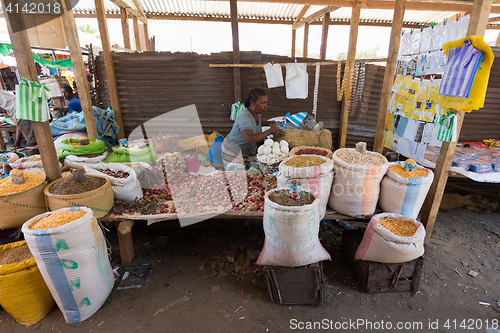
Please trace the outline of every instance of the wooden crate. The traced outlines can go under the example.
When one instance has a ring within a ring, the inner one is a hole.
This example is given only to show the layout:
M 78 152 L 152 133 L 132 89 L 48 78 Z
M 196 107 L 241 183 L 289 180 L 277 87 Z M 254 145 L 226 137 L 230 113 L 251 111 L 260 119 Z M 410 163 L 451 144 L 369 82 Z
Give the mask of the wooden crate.
M 325 298 L 325 281 L 321 262 L 313 264 L 299 267 L 288 267 L 266 266 L 264 268 L 269 292 L 272 300 L 283 305 L 322 305 Z
M 419 290 L 423 267 L 423 256 L 408 262 L 391 264 L 360 260 L 354 260 L 356 250 L 361 242 L 363 237 L 363 231 L 359 230 L 345 230 L 342 235 L 342 244 L 341 251 L 342 259 L 347 265 L 364 292 L 368 293 L 387 292 L 415 292 Z

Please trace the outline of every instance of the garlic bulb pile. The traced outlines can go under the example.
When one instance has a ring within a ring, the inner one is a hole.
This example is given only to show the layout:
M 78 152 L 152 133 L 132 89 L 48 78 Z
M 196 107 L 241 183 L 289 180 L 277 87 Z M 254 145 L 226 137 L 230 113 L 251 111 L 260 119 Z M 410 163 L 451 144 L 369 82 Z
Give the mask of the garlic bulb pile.
M 277 163 L 281 161 L 288 156 L 289 150 L 288 141 L 282 140 L 279 142 L 275 142 L 271 139 L 266 139 L 263 145 L 258 148 L 257 160 L 262 163 L 271 164 Z

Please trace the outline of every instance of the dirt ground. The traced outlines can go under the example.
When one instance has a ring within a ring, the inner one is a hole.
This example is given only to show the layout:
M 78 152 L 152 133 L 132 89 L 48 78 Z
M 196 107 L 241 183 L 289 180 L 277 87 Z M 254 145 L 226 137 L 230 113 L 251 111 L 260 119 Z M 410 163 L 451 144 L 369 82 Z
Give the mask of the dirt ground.
M 271 302 L 262 268 L 254 263 L 262 245 L 262 239 L 252 240 L 243 222 L 232 220 L 211 220 L 181 229 L 173 223 L 161 222 L 148 227 L 141 224 L 134 226 L 133 233 L 136 256 L 132 265 L 149 264 L 153 267 L 143 288 L 115 290 L 121 279 L 116 280 L 115 288 L 99 311 L 82 323 L 67 324 L 56 305 L 49 315 L 38 323 L 27 327 L 17 324 L 4 309 L 0 309 L 0 324 L 1 332 L 182 332 L 273 332 L 305 330 L 338 332 L 343 331 L 364 332 L 405 332 L 486 332 L 487 327 L 500 328 L 500 215 L 474 212 L 466 209 L 454 209 L 439 212 L 431 242 L 426 245 L 424 269 L 419 292 L 383 293 L 369 294 L 363 293 L 350 272 L 340 258 L 340 245 L 341 231 L 336 222 L 322 225 L 320 233 L 323 245 L 330 253 L 333 260 L 324 262 L 326 281 L 326 304 L 319 306 L 280 305 Z M 107 235 L 112 247 L 112 266 L 120 266 L 121 277 L 125 271 L 120 264 L 116 230 L 110 230 Z M 467 274 L 472 270 L 478 273 L 475 278 Z

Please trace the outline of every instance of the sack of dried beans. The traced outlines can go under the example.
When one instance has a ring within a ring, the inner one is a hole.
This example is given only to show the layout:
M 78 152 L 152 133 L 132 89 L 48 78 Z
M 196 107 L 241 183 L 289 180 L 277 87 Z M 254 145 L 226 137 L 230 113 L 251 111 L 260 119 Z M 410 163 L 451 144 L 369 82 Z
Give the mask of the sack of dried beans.
M 380 154 L 375 152 L 360 152 L 354 149 L 339 149 L 333 154 L 334 170 L 335 174 L 328 205 L 337 212 L 348 216 L 359 217 L 368 216 L 374 213 L 379 197 L 381 179 L 386 172 L 388 167 L 388 162 L 386 158 Z
M 384 212 L 399 214 L 416 219 L 421 208 L 424 202 L 433 180 L 433 171 L 417 165 L 413 171 L 405 170 L 405 162 L 400 161 L 398 162 L 390 163 L 389 167 L 385 176 L 382 180 L 379 200 L 379 204 Z
M 420 222 L 408 217 L 396 214 L 388 213 L 378 214 L 373 216 L 365 232 L 363 239 L 356 252 L 355 259 L 387 263 L 398 263 L 410 261 L 419 257 L 424 253 L 425 228 Z

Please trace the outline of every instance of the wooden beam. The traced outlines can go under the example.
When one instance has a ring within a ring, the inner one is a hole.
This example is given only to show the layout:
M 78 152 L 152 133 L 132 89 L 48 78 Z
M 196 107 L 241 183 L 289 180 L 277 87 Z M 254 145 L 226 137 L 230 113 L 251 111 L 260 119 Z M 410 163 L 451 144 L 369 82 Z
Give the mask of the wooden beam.
M 6 11 L 5 18 L 12 46 L 17 63 L 17 69 L 21 78 L 25 78 L 32 81 L 39 82 L 37 70 L 34 61 L 31 49 L 28 35 L 22 12 L 17 13 L 13 10 L 10 12 Z M 47 120 L 46 122 L 31 122 L 32 126 L 37 142 L 38 147 L 48 182 L 51 182 L 61 177 L 61 174 L 58 160 L 49 123 Z M 17 3 L 16 0 L 2 0 L 2 8 L 6 8 L 10 5 L 13 9 Z
M 121 220 L 123 221 L 116 222 L 116 226 L 118 237 L 119 246 L 122 265 L 130 265 L 134 257 L 134 251 L 132 235 L 132 228 L 134 224 L 134 220 Z
M 239 38 L 238 23 L 237 4 L 237 0 L 230 0 L 231 24 L 232 36 L 233 58 L 233 64 L 240 64 L 240 55 Z M 235 102 L 242 100 L 241 89 L 241 81 L 240 68 L 234 68 L 234 98 Z
M 146 18 L 146 16 L 144 11 L 139 1 L 137 0 L 133 0 L 133 2 L 137 10 L 141 15 L 142 17 Z M 147 24 L 147 22 L 142 22 L 145 24 Z
M 329 13 L 334 11 L 340 8 L 340 7 L 333 6 L 329 6 L 324 8 L 297 22 L 292 25 L 292 29 L 297 29 L 301 27 L 305 24 L 307 23 L 311 23 L 318 20 L 323 17 L 326 13 L 330 14 Z
M 298 23 L 304 16 L 311 6 L 312 5 L 304 5 L 299 14 L 295 20 L 294 23 Z
M 339 148 L 345 148 L 348 124 L 348 120 L 350 105 L 352 94 L 352 79 L 354 72 L 356 53 L 356 49 L 361 5 L 361 1 L 356 1 L 355 6 L 352 8 L 350 33 L 349 46 L 344 74 L 346 78 L 345 83 L 344 98 L 342 103 L 339 132 Z
M 292 39 L 291 54 L 291 58 L 295 58 L 296 48 L 296 30 L 292 29 Z
M 120 131 L 117 136 L 118 140 L 125 137 L 122 117 L 118 94 L 115 71 L 109 38 L 104 4 L 104 0 L 95 0 L 95 4 L 101 42 L 103 50 L 106 78 L 110 98 L 111 108 L 115 113 L 115 120 L 120 127 Z
M 496 41 L 495 45 L 496 47 L 500 47 L 500 32 L 499 34 Z
M 444 191 L 446 185 L 456 146 L 456 142 L 443 142 L 440 151 L 436 165 L 434 179 L 424 203 L 421 220 L 426 228 L 426 242 L 429 242 L 441 202 Z M 484 36 L 489 15 L 492 4 L 491 1 L 474 0 L 474 6 L 472 10 L 467 36 Z M 464 118 L 464 111 L 453 110 L 457 115 L 457 142 L 459 137 Z
M 394 12 L 393 21 L 393 25 L 391 31 L 390 42 L 388 54 L 388 60 L 386 66 L 382 88 L 382 93 L 377 120 L 375 140 L 374 143 L 373 151 L 382 153 L 385 136 L 385 127 L 387 116 L 387 110 L 390 100 L 392 87 L 394 80 L 394 73 L 399 49 L 402 26 L 402 23 L 405 11 L 405 4 L 408 3 L 404 0 L 398 0 L 397 6 Z
M 95 119 L 92 104 L 85 66 L 83 61 L 76 23 L 72 13 L 70 0 L 61 0 L 62 21 L 66 37 L 66 44 L 70 51 L 73 66 L 73 70 L 76 80 L 77 89 L 85 121 L 86 129 L 88 137 L 92 139 L 98 139 L 98 136 Z
M 307 58 L 308 54 L 308 41 L 309 29 L 309 25 L 308 23 L 304 25 L 304 31 L 303 48 L 303 57 L 306 58 Z
M 146 44 L 146 51 L 150 51 L 150 43 L 149 39 L 148 24 L 143 24 L 144 34 L 144 36 Z
M 322 35 L 320 53 L 320 59 L 324 60 L 326 57 L 327 41 L 329 26 L 330 16 L 330 12 L 326 12 L 323 17 L 322 31 Z
M 496 16 L 498 17 L 489 18 L 488 20 L 488 24 L 489 23 L 499 22 L 500 20 L 500 16 Z
M 132 18 L 133 22 L 134 35 L 135 43 L 135 49 L 140 52 L 141 51 L 142 51 L 140 35 L 138 19 L 137 17 L 134 17 Z
M 128 18 L 128 15 L 126 9 L 122 8 L 120 8 L 120 14 L 122 30 L 123 37 L 124 43 L 124 47 L 131 50 L 130 34 Z
M 146 17 L 141 15 L 138 11 L 131 7 L 126 3 L 122 0 L 110 0 L 111 2 L 120 8 L 126 9 L 130 14 L 140 20 L 141 22 L 146 23 L 147 23 L 147 19 Z

